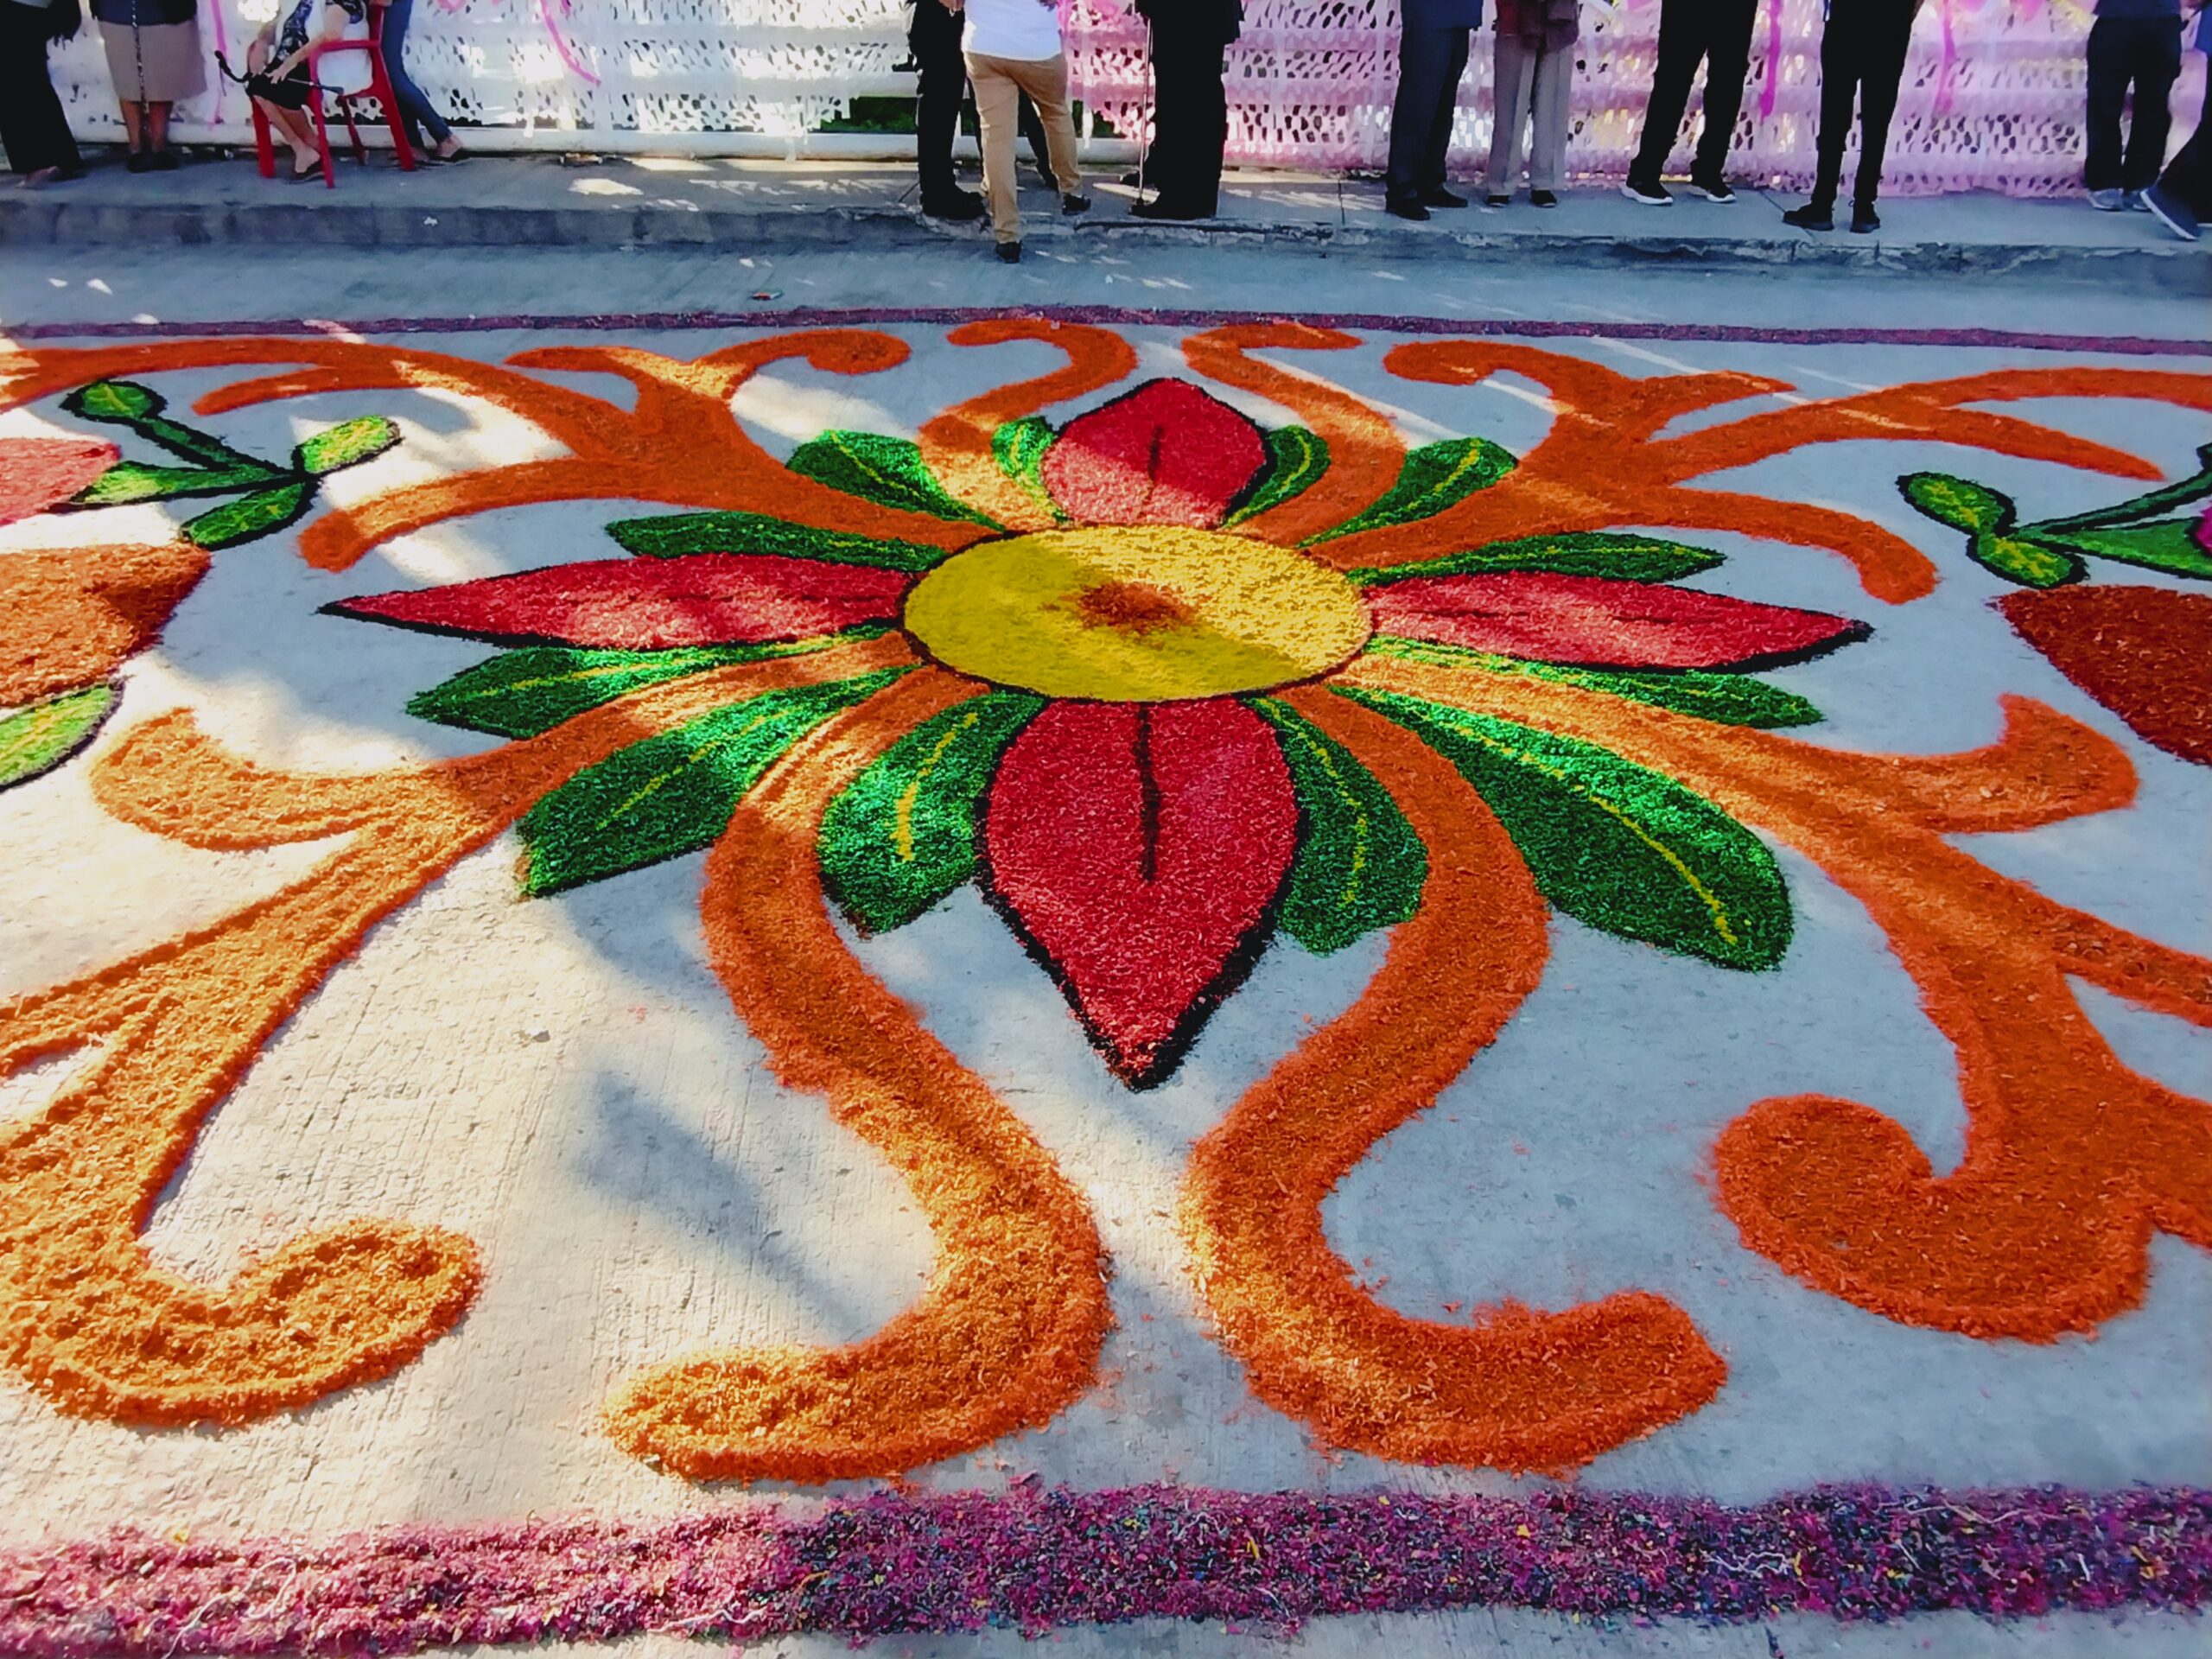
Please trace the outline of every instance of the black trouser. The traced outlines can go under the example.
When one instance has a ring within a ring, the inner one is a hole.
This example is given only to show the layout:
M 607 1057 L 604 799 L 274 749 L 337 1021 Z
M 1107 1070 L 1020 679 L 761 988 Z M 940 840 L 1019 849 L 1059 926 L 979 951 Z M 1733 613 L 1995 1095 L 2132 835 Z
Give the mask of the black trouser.
M 0 0 L 0 145 L 3 145 L 11 169 L 23 175 L 48 167 L 73 168 L 79 164 L 79 155 L 48 75 L 47 30 L 50 14 L 44 10 Z
M 1840 179 L 1842 158 L 1856 99 L 1860 120 L 1861 146 L 1853 200 L 1869 207 L 1877 200 L 1889 126 L 1894 113 L 1916 9 L 1913 0 L 1836 0 L 1823 33 L 1821 53 L 1821 86 L 1814 205 L 1833 208 Z
M 1656 187 L 1681 128 L 1695 72 L 1701 60 L 1707 66 L 1703 102 L 1704 124 L 1693 166 L 1692 179 L 1706 182 L 1722 177 L 1740 107 L 1758 0 L 1662 0 L 1656 63 L 1639 148 L 1628 175 L 1631 183 Z
M 1227 106 L 1224 76 L 1224 45 L 1214 30 L 1155 18 L 1151 26 L 1151 55 L 1154 95 L 1154 130 L 1144 166 L 1145 181 L 1162 204 L 1176 210 L 1209 215 L 1216 212 L 1227 134 Z
M 941 202 L 960 193 L 953 166 L 952 151 L 967 83 L 962 45 L 964 20 L 961 14 L 949 10 L 938 0 L 917 0 L 908 33 L 909 49 L 918 68 L 916 120 L 916 150 L 921 195 L 925 204 Z M 1020 130 L 1039 164 L 1044 165 L 1047 149 L 1039 116 L 1026 97 L 1019 100 Z M 12 0 L 0 0 L 0 7 L 12 3 Z
M 2212 119 L 2202 120 L 2194 133 L 2167 167 L 2158 181 L 2161 189 L 2176 195 L 2196 219 L 2212 220 L 2212 147 L 2207 144 L 2207 129 L 2212 127 Z
M 1386 194 L 1392 201 L 1417 201 L 1444 185 L 1459 86 L 1469 57 L 1471 29 L 1461 28 L 1403 29 L 1399 46 L 1399 77 L 1394 105 L 1385 184 Z
M 2097 17 L 2089 34 L 2087 48 L 2088 90 L 2085 181 L 2088 189 L 2145 189 L 2158 178 L 2170 130 L 2169 94 L 2180 69 L 2181 18 Z M 2123 153 L 2121 133 L 2122 108 L 2131 83 L 2133 89 L 2133 112 Z

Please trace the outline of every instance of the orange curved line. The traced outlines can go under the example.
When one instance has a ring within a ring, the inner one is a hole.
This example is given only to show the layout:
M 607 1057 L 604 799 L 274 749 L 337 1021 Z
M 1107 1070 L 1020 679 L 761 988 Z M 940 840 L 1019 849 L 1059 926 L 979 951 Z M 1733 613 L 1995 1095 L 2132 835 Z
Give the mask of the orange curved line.
M 1135 352 L 1119 334 L 1102 327 L 1052 321 L 1039 317 L 984 320 L 955 327 L 946 337 L 956 346 L 980 347 L 1022 341 L 1043 342 L 1064 351 L 1070 360 L 1063 369 L 1002 386 L 956 405 L 924 425 L 918 437 L 924 461 L 952 494 L 983 512 L 1011 531 L 1031 531 L 1050 528 L 1058 521 L 1052 510 L 1003 474 L 993 452 L 994 435 L 1005 423 L 1038 413 L 1049 405 L 1086 395 L 1124 378 L 1136 367 Z
M 1358 753 L 1383 781 L 1433 855 L 1421 909 L 1394 933 L 1383 966 L 1353 1009 L 1311 1036 L 1196 1146 L 1185 1179 L 1181 1212 L 1202 1292 L 1256 1395 L 1309 1425 L 1324 1442 L 1402 1460 L 1489 1465 L 1517 1470 L 1567 1468 L 1700 1408 L 1719 1389 L 1726 1370 L 1681 1309 L 1656 1294 L 1630 1291 L 1555 1313 L 1506 1303 L 1471 1327 L 1416 1320 L 1382 1306 L 1358 1286 L 1325 1236 L 1322 1202 L 1380 1138 L 1425 1109 L 1499 1032 L 1540 978 L 1547 951 L 1545 906 L 1510 838 L 1452 767 L 1401 728 L 1319 689 L 1283 694 L 1303 714 Z
M 1185 359 L 1198 373 L 1255 394 L 1291 410 L 1326 443 L 1331 464 L 1311 487 L 1236 525 L 1237 532 L 1291 546 L 1357 517 L 1393 486 L 1403 461 L 1405 448 L 1390 420 L 1361 399 L 1328 384 L 1251 358 L 1255 350 L 1345 350 L 1362 344 L 1356 335 L 1301 323 L 1278 322 L 1226 326 L 1187 337 L 1183 346 Z
M 625 1382 L 607 1408 L 608 1432 L 626 1448 L 693 1478 L 823 1480 L 901 1472 L 1045 1422 L 1089 1388 L 1110 1320 L 1098 1233 L 1081 1196 L 1020 1120 L 852 957 L 832 924 L 821 891 L 815 838 L 827 805 L 899 736 L 976 689 L 943 670 L 925 669 L 909 676 L 795 749 L 747 798 L 710 856 L 703 913 L 713 961 L 738 1013 L 787 1088 L 824 1096 L 836 1120 L 880 1151 L 908 1182 L 938 1241 L 938 1260 L 923 1297 L 869 1338 L 834 1350 L 793 1347 L 706 1353 L 641 1370 Z
M 183 716 L 156 722 L 151 736 L 127 741 L 99 770 L 102 802 L 124 817 L 207 846 L 262 846 L 351 829 L 359 834 L 275 896 L 88 977 L 0 1006 L 0 1077 L 41 1059 L 79 1052 L 79 1065 L 43 1109 L 0 1132 L 0 1358 L 67 1411 L 154 1423 L 245 1422 L 393 1371 L 458 1320 L 474 1297 L 480 1270 L 474 1245 L 457 1233 L 368 1219 L 297 1236 L 223 1285 L 206 1285 L 156 1267 L 139 1237 L 160 1192 L 188 1156 L 207 1116 L 242 1081 L 268 1040 L 375 926 L 564 779 L 628 742 L 750 693 L 824 677 L 831 665 L 815 656 L 737 666 L 645 690 L 528 741 L 459 760 L 374 779 L 285 777 L 226 757 Z M 162 793 L 181 780 L 202 791 L 187 803 Z

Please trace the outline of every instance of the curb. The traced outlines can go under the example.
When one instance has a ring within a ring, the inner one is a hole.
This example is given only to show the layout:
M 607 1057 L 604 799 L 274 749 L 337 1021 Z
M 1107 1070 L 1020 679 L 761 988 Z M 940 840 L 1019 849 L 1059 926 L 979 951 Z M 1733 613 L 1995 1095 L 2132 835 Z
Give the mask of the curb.
M 911 252 L 919 240 L 985 247 L 973 229 L 938 226 L 902 206 L 847 206 L 683 210 L 623 205 L 543 207 L 335 200 L 314 203 L 104 203 L 52 195 L 0 200 L 0 244 L 19 246 L 149 245 L 432 249 L 573 248 L 856 250 Z M 2094 283 L 2106 289 L 2165 294 L 2212 293 L 2212 262 L 2202 247 L 2177 243 L 2085 247 L 2036 244 L 1911 242 L 1796 233 L 1745 238 L 1465 232 L 1293 222 L 1227 222 L 1214 229 L 1112 219 L 1070 226 L 1055 221 L 1034 226 L 1026 240 L 1036 254 L 1078 255 L 1089 248 L 1233 246 L 1503 268 L 1536 264 L 1570 269 L 1666 267 L 1834 272 L 1873 276 Z

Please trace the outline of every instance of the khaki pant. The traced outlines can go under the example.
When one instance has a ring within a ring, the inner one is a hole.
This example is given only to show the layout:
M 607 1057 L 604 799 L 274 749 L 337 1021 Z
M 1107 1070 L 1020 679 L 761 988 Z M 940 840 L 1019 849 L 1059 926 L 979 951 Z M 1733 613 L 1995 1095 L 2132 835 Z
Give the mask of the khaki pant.
M 1528 46 L 1516 35 L 1501 32 L 1495 35 L 1494 71 L 1495 120 L 1486 182 L 1489 194 L 1510 194 L 1516 188 L 1522 162 L 1522 143 L 1524 126 L 1531 130 L 1527 162 L 1529 188 L 1557 192 L 1562 188 L 1576 47 L 1572 44 L 1554 49 Z
M 1076 138 L 1070 106 L 1065 53 L 1046 60 L 1012 60 L 969 53 L 964 57 L 974 91 L 980 124 L 985 184 L 995 239 L 1003 245 L 1020 240 L 1014 148 L 1017 136 L 1017 94 L 1026 93 L 1038 110 L 1046 132 L 1051 169 L 1063 194 L 1078 194 L 1081 181 L 1076 162 Z

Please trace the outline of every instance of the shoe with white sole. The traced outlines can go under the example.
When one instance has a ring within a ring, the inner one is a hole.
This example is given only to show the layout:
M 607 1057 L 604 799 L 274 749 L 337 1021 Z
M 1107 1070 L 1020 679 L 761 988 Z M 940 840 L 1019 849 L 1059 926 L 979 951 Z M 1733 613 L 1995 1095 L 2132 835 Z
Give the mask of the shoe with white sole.
M 2171 192 L 2159 183 L 2142 193 L 2143 207 L 2174 236 L 2180 239 L 2194 242 L 2199 238 L 2201 228 L 2197 216 Z
M 1723 205 L 1732 205 L 1737 199 L 1735 192 L 1724 178 L 1716 177 L 1703 181 L 1693 175 L 1687 185 L 1689 190 L 1710 201 Z
M 2120 188 L 2093 189 L 2088 193 L 2090 204 L 2094 209 L 2102 212 L 2122 212 L 2126 207 L 2126 193 Z
M 1673 205 L 1673 198 L 1662 185 L 1656 181 L 1645 182 L 1631 179 L 1620 185 L 1620 193 L 1629 200 L 1649 207 L 1667 207 Z

